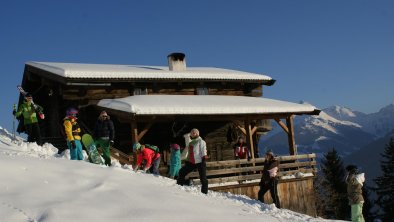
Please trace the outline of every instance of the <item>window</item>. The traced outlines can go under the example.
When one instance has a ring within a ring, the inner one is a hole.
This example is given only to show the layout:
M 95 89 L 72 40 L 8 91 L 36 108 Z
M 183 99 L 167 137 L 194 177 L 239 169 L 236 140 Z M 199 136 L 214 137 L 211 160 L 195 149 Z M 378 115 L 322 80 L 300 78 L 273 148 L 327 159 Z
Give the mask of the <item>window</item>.
M 205 88 L 196 88 L 196 91 L 197 95 L 208 95 L 208 88 L 204 87 Z
M 149 94 L 147 93 L 147 89 L 145 87 L 144 89 L 140 88 L 135 88 L 133 94 L 134 95 L 145 95 Z

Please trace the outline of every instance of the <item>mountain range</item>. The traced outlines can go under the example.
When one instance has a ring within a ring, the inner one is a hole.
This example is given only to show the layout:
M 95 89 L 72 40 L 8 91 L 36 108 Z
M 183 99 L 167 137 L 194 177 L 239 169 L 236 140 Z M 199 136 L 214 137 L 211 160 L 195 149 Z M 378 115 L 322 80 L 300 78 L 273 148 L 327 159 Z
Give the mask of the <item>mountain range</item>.
M 319 116 L 297 116 L 294 123 L 295 133 L 295 139 L 297 146 L 298 154 L 309 153 L 316 153 L 319 162 L 326 153 L 334 148 L 342 158 L 345 165 L 350 164 L 356 164 L 362 171 L 366 173 L 367 183 L 372 186 L 372 180 L 381 174 L 380 168 L 381 154 L 384 151 L 385 145 L 389 143 L 390 138 L 394 138 L 394 102 L 382 108 L 376 113 L 367 114 L 344 107 L 340 106 L 333 106 L 323 109 Z M 265 150 L 271 149 L 278 155 L 289 155 L 287 136 L 282 129 L 276 122 L 272 122 L 273 130 L 262 137 L 259 142 L 260 153 L 264 153 Z
M 295 140 L 297 145 L 298 153 L 315 153 L 320 157 L 328 151 L 335 148 L 343 158 L 355 152 L 394 131 L 394 103 L 384 107 L 375 113 L 367 114 L 358 111 L 354 111 L 348 108 L 339 106 L 333 106 L 323 109 L 319 116 L 297 116 L 295 119 Z M 283 130 L 274 122 L 272 122 L 273 130 L 265 135 L 261 137 L 259 144 L 260 152 L 264 152 L 268 148 L 273 150 L 278 154 L 288 154 L 288 144 L 287 137 Z

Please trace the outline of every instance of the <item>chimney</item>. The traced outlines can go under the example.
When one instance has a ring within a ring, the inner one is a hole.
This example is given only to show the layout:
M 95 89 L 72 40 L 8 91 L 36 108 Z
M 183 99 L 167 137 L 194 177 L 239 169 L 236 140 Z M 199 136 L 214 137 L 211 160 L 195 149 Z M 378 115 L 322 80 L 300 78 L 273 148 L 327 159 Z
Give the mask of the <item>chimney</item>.
M 186 63 L 185 54 L 183 53 L 171 53 L 171 54 L 167 56 L 168 60 L 169 70 L 172 71 L 185 71 L 186 69 Z

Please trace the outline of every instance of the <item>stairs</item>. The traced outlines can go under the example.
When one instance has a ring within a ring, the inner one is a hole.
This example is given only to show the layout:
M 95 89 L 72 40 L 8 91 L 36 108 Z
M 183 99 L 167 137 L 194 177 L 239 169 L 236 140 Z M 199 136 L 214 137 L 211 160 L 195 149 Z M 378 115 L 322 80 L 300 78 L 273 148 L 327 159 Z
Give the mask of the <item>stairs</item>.
M 110 153 L 111 157 L 115 158 L 116 159 L 123 165 L 125 164 L 130 165 L 134 165 L 134 159 L 133 155 L 128 155 L 117 149 L 113 147 L 110 148 Z

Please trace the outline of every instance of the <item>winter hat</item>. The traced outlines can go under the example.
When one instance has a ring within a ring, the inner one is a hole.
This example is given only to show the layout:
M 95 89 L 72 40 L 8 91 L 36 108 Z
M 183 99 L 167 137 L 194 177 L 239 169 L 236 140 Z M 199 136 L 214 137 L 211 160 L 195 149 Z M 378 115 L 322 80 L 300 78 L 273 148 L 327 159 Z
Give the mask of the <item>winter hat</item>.
M 133 150 L 135 151 L 140 149 L 141 148 L 141 144 L 137 142 L 138 143 L 134 143 L 133 146 Z
M 171 146 L 170 147 L 175 150 L 179 150 L 180 148 L 180 146 L 178 144 L 174 143 L 173 143 L 169 145 Z
M 356 174 L 358 171 L 358 167 L 355 165 L 348 165 L 346 168 L 347 171 L 351 174 Z
M 68 116 L 76 116 L 74 115 L 78 114 L 78 110 L 72 107 L 71 107 L 67 109 L 66 114 Z
M 272 150 L 273 149 L 269 149 L 266 151 L 266 155 L 269 155 L 274 156 L 274 154 Z

